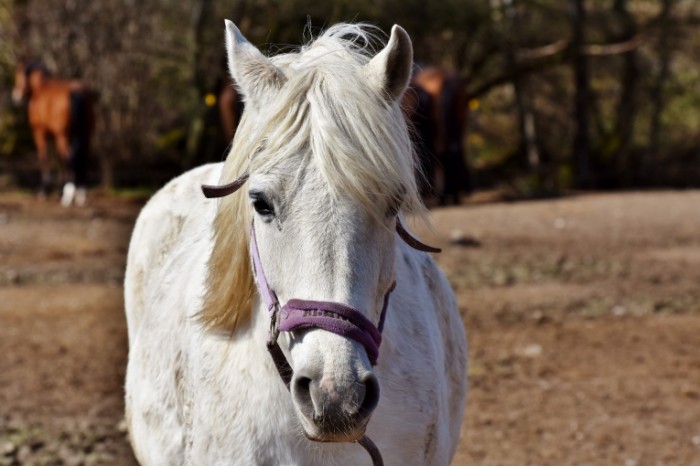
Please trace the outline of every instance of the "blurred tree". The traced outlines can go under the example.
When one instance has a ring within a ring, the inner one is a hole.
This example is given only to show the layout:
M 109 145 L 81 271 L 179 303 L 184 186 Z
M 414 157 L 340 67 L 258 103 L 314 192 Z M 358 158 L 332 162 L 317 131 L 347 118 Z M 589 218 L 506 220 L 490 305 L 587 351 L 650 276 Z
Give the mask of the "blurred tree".
M 511 34 L 504 34 L 504 51 L 507 71 L 512 75 L 512 84 L 516 110 L 517 124 L 520 136 L 520 141 L 518 152 L 522 166 L 531 172 L 535 172 L 539 169 L 540 161 L 540 151 L 538 146 L 534 111 L 527 76 L 522 76 L 516 65 L 516 58 L 517 48 L 522 42 L 522 34 L 521 25 L 523 21 L 522 11 L 515 0 L 500 0 L 500 13 L 498 17 L 502 22 L 505 28 Z
M 650 173 L 655 169 L 660 160 L 660 143 L 662 127 L 661 117 L 665 106 L 665 100 L 664 89 L 669 78 L 671 56 L 673 52 L 671 48 L 671 23 L 670 18 L 674 0 L 661 0 L 661 12 L 659 16 L 660 27 L 658 35 L 657 56 L 653 70 L 656 75 L 650 91 L 650 95 L 652 106 L 649 133 L 649 145 L 642 163 L 642 168 L 645 174 Z
M 584 47 L 586 43 L 585 29 L 586 11 L 583 0 L 570 0 L 570 6 L 572 26 L 571 46 L 573 51 L 572 68 L 574 79 L 574 110 L 575 130 L 573 138 L 573 148 L 572 153 L 575 170 L 575 182 L 577 188 L 590 188 L 592 183 L 590 170 L 589 109 L 591 94 L 590 89 L 588 60 L 584 53 Z
M 619 86 L 620 90 L 616 112 L 616 120 L 614 133 L 614 139 L 611 149 L 617 153 L 618 162 L 617 168 L 621 176 L 620 185 L 629 186 L 632 182 L 635 169 L 631 161 L 632 154 L 633 134 L 637 113 L 637 91 L 639 79 L 639 72 L 637 52 L 637 48 L 633 48 L 621 55 L 622 67 Z M 613 4 L 613 13 L 618 23 L 618 32 L 613 35 L 613 40 L 619 42 L 632 41 L 638 33 L 638 26 L 634 17 L 629 10 L 629 0 L 615 0 Z
M 89 0 L 0 0 L 0 83 L 9 88 L 17 56 L 39 58 L 57 75 L 87 80 L 99 94 L 96 157 L 100 179 L 104 184 L 158 184 L 194 164 L 221 158 L 225 149 L 211 101 L 220 87 L 229 84 L 224 59 L 223 17 L 233 19 L 252 42 L 271 54 L 290 50 L 292 46 L 309 40 L 320 29 L 338 21 L 369 21 L 386 31 L 397 22 L 411 33 L 417 63 L 453 67 L 463 76 L 474 111 L 467 155 L 475 162 L 477 183 L 506 181 L 524 193 L 535 194 L 573 186 L 630 187 L 653 176 L 655 184 L 690 183 L 699 178 L 700 154 L 700 72 L 695 65 L 700 57 L 700 3 L 696 0 L 447 0 L 436 2 L 421 0 L 285 0 L 155 0 L 96 2 Z M 32 160 L 33 148 L 25 143 L 21 114 L 10 106 L 8 92 L 0 94 L 0 154 L 13 154 L 11 161 Z

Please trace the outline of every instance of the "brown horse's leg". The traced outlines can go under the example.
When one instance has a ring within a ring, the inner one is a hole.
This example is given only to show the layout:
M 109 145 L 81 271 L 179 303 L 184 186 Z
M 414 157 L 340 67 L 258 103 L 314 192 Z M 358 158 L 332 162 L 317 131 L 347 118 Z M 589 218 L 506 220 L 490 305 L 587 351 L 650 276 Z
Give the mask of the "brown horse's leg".
M 46 195 L 50 187 L 51 181 L 50 163 L 48 157 L 47 137 L 46 132 L 42 129 L 35 129 L 33 132 L 34 141 L 37 149 L 39 165 L 41 176 L 41 182 L 39 195 L 43 197 Z
M 70 144 L 67 135 L 61 134 L 55 138 L 56 144 L 56 148 L 60 159 L 61 165 L 62 170 L 68 174 L 63 176 L 65 181 L 73 181 L 71 172 L 70 174 L 69 166 Z
M 76 189 L 75 182 L 75 177 L 71 166 L 70 155 L 70 143 L 67 134 L 61 134 L 56 137 L 56 148 L 60 158 L 61 174 L 61 179 L 63 186 L 61 202 L 64 207 L 68 207 L 72 204 Z

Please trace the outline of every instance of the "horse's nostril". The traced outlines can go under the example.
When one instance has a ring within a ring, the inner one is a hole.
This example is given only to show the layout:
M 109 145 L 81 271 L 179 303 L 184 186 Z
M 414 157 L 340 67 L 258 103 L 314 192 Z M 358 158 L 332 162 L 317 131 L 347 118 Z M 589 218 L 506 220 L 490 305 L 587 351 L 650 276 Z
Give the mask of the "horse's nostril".
M 311 385 L 312 381 L 309 377 L 299 376 L 293 378 L 292 385 L 292 393 L 293 397 L 307 415 L 312 415 L 314 411 L 314 407 L 311 392 Z
M 380 389 L 378 381 L 374 375 L 370 373 L 365 377 L 363 381 L 365 388 L 365 395 L 358 411 L 358 414 L 363 417 L 369 416 L 377 406 L 380 395 Z

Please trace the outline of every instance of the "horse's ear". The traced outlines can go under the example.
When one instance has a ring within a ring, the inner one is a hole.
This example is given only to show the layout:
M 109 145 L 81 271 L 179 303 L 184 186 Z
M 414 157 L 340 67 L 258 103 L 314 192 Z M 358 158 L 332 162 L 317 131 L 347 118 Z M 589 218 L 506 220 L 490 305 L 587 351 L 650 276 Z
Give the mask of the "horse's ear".
M 386 47 L 375 56 L 367 65 L 367 73 L 369 77 L 385 94 L 391 102 L 398 100 L 408 86 L 411 75 L 413 56 L 412 44 L 408 34 L 401 26 L 393 25 L 391 35 Z
M 280 89 L 286 80 L 283 73 L 253 45 L 245 38 L 233 22 L 225 19 L 226 29 L 226 43 L 229 71 L 232 78 L 244 96 L 247 103 L 255 106 L 263 100 L 267 98 L 267 94 L 271 91 Z

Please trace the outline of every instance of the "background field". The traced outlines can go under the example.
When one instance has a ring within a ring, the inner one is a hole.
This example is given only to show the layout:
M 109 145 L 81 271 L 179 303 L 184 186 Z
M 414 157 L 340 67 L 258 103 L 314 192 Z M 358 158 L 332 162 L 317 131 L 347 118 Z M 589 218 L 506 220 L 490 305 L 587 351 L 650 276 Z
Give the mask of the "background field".
M 465 206 L 434 210 L 434 234 L 423 234 L 446 249 L 437 258 L 455 288 L 470 340 L 470 396 L 455 465 L 592 465 L 657 466 L 700 465 L 700 235 L 700 191 L 659 191 L 646 193 L 592 194 L 544 201 L 509 203 L 491 201 L 482 193 Z M 97 198 L 86 209 L 58 209 L 54 199 L 42 203 L 24 194 L 0 194 L 0 464 L 75 465 L 135 465 L 122 428 L 122 387 L 127 349 L 121 283 L 129 234 L 142 201 L 119 198 Z

